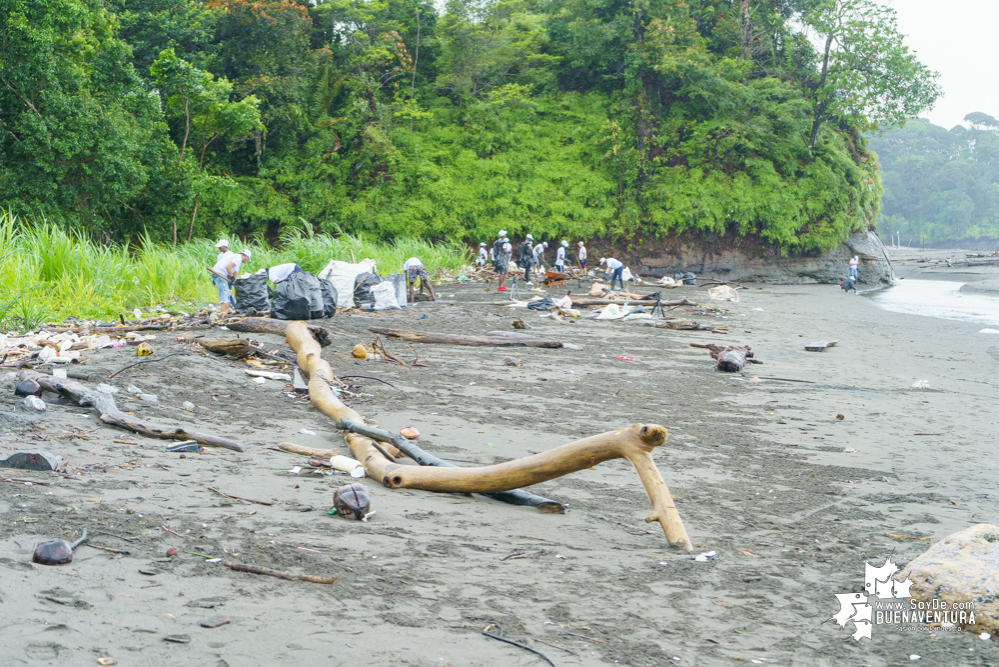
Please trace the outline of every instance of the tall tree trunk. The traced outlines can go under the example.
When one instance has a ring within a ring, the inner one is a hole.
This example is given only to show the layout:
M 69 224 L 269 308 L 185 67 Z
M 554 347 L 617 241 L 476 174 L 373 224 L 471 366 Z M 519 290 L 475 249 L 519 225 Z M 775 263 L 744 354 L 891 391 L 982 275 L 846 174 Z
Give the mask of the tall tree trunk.
M 172 220 L 173 242 L 173 246 L 176 247 L 178 239 L 177 236 L 177 227 L 176 214 Z
M 743 57 L 748 57 L 750 38 L 750 25 L 748 5 L 749 0 L 742 0 L 741 12 L 742 28 L 742 53 Z
M 185 121 L 185 132 L 178 160 L 178 167 L 182 164 L 189 136 L 190 126 L 190 121 L 189 100 L 185 99 L 184 105 Z
M 822 118 L 827 107 L 827 101 L 821 100 L 815 106 L 813 117 L 813 121 L 809 145 L 810 149 L 814 147 L 817 137 L 818 131 L 822 123 Z M 821 75 L 816 92 L 820 94 L 827 81 L 829 57 L 834 36 L 831 30 L 825 42 Z
M 193 229 L 196 217 L 200 195 L 199 192 L 195 197 L 193 205 L 192 213 L 190 221 L 189 230 L 187 237 L 187 242 L 191 241 L 193 233 Z

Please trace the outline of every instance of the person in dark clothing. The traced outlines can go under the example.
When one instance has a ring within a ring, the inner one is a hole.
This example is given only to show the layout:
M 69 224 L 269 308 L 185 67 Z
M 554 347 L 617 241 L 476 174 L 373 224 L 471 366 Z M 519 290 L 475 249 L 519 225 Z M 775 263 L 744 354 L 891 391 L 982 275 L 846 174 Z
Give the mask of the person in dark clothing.
M 858 293 L 856 288 L 854 279 L 852 277 L 846 279 L 840 283 L 840 287 L 848 294 L 852 289 L 856 293 Z
M 494 269 L 498 268 L 497 262 L 498 260 L 504 244 L 509 243 L 509 239 L 507 237 L 507 232 L 504 230 L 499 230 L 499 238 L 493 243 L 492 250 L 493 261 Z
M 531 284 L 531 269 L 533 265 L 533 235 L 527 234 L 526 239 L 519 245 L 516 263 L 520 268 L 524 269 L 524 279 L 527 284 Z

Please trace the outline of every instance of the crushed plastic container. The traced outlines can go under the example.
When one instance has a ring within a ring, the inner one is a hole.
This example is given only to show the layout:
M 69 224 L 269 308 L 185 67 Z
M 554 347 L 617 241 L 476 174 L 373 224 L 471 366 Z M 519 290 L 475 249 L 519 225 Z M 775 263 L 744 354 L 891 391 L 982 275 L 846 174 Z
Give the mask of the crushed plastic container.
M 25 396 L 24 403 L 27 408 L 40 412 L 46 411 L 46 406 L 43 400 L 33 395 Z

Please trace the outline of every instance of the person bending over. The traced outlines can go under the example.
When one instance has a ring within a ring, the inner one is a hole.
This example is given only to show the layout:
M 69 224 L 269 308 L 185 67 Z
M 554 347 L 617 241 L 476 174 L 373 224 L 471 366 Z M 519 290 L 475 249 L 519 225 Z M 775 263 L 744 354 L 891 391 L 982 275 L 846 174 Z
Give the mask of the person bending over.
M 414 294 L 414 286 L 417 278 L 420 279 L 420 291 L 421 294 L 426 286 L 431 301 L 436 301 L 432 285 L 429 280 L 424 266 L 419 258 L 412 257 L 404 263 L 403 268 L 407 278 L 408 288 L 408 302 L 413 304 Z
M 600 265 L 606 267 L 610 281 L 610 289 L 614 289 L 615 280 L 619 281 L 621 286 L 621 290 L 624 291 L 623 274 L 624 265 L 620 261 L 614 258 L 602 258 L 600 261 Z

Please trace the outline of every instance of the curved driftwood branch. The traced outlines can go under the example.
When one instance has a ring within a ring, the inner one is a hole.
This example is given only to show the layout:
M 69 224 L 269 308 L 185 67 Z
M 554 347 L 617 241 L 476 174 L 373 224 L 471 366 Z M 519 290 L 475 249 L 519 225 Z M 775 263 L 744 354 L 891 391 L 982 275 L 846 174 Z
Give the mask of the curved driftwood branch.
M 663 426 L 652 424 L 635 424 L 628 428 L 597 435 L 528 457 L 490 466 L 463 468 L 420 467 L 390 463 L 373 445 L 370 439 L 348 431 L 344 435 L 354 457 L 363 463 L 369 476 L 392 488 L 417 488 L 425 490 L 462 493 L 497 493 L 549 480 L 616 458 L 626 458 L 634 465 L 652 504 L 652 509 L 646 517 L 646 522 L 659 521 L 670 543 L 692 551 L 692 546 L 668 489 L 652 459 L 651 451 L 666 442 L 667 432 Z M 322 359 L 319 345 L 311 336 L 303 323 L 291 322 L 285 336 L 297 356 L 299 365 L 309 374 L 309 393 L 312 404 L 324 414 L 338 421 L 348 419 L 362 423 L 360 415 L 337 398 L 329 387 L 334 375 L 328 363 Z M 398 451 L 393 445 L 386 445 L 389 449 Z
M 338 429 L 345 430 L 379 441 L 391 444 L 407 456 L 422 466 L 432 466 L 452 468 L 456 466 L 427 452 L 403 436 L 363 424 L 351 419 L 341 419 L 336 425 Z M 565 508 L 563 504 L 521 489 L 516 489 L 497 493 L 482 494 L 497 500 L 515 505 L 536 507 L 540 511 L 544 513 L 564 514 Z
M 21 371 L 20 380 L 28 378 L 34 379 L 44 390 L 60 394 L 82 407 L 90 407 L 99 413 L 101 421 L 151 438 L 185 440 L 194 440 L 202 445 L 222 447 L 239 452 L 246 452 L 243 444 L 221 437 L 188 430 L 182 427 L 165 426 L 146 422 L 126 414 L 119 410 L 113 398 L 109 395 L 93 391 L 78 383 L 68 380 L 61 380 L 33 371 Z

